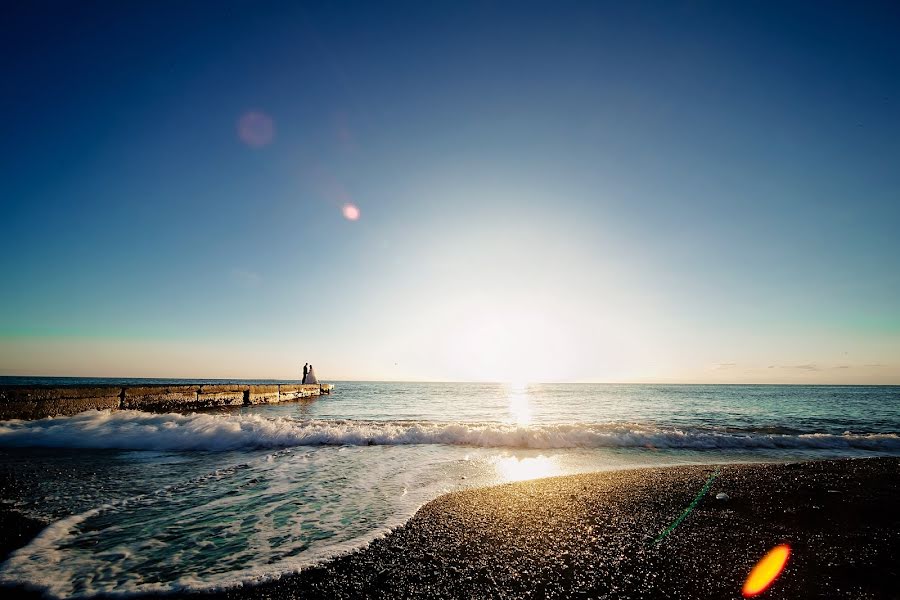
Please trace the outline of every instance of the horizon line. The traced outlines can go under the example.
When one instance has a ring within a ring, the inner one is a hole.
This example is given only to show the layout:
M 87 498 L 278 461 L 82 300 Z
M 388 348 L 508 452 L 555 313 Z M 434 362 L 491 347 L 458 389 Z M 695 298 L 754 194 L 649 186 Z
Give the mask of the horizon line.
M 813 383 L 797 382 L 710 382 L 688 381 L 526 381 L 474 380 L 429 380 L 421 379 L 399 380 L 377 379 L 350 379 L 337 378 L 328 380 L 333 383 L 386 383 L 407 384 L 411 383 L 430 384 L 482 384 L 505 385 L 515 384 L 536 385 L 667 385 L 690 386 L 804 386 L 811 387 L 818 386 L 841 387 L 900 387 L 900 381 L 893 383 L 839 383 L 817 382 Z M 301 378 L 291 379 L 256 377 L 188 377 L 126 376 L 22 375 L 0 375 L 0 379 L 12 378 L 27 379 L 141 380 L 180 381 L 273 381 L 295 383 Z M 323 380 L 319 383 L 329 383 Z

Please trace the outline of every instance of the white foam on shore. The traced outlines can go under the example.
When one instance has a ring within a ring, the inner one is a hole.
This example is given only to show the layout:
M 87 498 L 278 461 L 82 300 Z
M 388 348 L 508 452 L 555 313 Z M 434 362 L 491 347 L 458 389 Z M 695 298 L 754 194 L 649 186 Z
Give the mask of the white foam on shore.
M 280 448 L 300 446 L 440 444 L 492 448 L 562 449 L 571 448 L 635 448 L 721 450 L 759 449 L 900 451 L 900 435 L 893 433 L 780 433 L 668 427 L 622 423 L 584 424 L 520 425 L 496 423 L 461 423 L 401 421 L 299 420 L 287 417 L 264 417 L 259 415 L 157 414 L 126 410 L 122 411 L 90 411 L 73 416 L 27 421 L 0 421 L 0 447 L 57 447 L 176 451 L 221 451 L 258 448 Z
M 24 586 L 55 598 L 106 596 L 128 597 L 136 594 L 218 590 L 276 579 L 361 547 L 405 522 L 426 501 L 452 488 L 426 466 L 407 465 L 406 456 L 377 457 L 358 449 L 365 457 L 349 456 L 333 448 L 323 452 L 299 453 L 289 449 L 216 471 L 150 493 L 111 502 L 54 523 L 24 547 L 14 552 L 0 567 L 0 584 Z M 414 491 L 406 497 L 398 492 L 409 486 Z M 449 477 L 459 485 L 459 477 Z
M 0 584 L 13 586 L 20 585 L 27 589 L 39 592 L 50 598 L 89 598 L 99 595 L 124 598 L 150 593 L 166 595 L 181 592 L 213 592 L 276 580 L 299 572 L 350 552 L 364 548 L 373 541 L 386 535 L 404 523 L 419 507 L 414 508 L 363 535 L 305 551 L 302 555 L 292 560 L 235 569 L 216 575 L 212 582 L 201 576 L 183 575 L 174 581 L 146 581 L 136 574 L 125 573 L 116 563 L 117 556 L 78 557 L 62 547 L 72 539 L 77 525 L 113 506 L 106 505 L 51 524 L 36 538 L 26 546 L 13 553 L 0 567 Z M 125 558 L 131 549 L 122 547 L 120 554 Z M 140 550 L 146 550 L 153 541 L 144 543 Z M 77 590 L 73 582 L 80 582 Z

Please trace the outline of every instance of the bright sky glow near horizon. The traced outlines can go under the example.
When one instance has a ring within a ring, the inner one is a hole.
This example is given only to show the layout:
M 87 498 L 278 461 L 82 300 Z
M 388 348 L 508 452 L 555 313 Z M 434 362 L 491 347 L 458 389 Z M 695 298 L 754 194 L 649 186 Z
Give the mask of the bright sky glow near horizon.
M 304 361 L 312 362 L 322 380 L 900 383 L 900 13 L 895 3 L 718 2 L 186 3 L 55 3 L 9 6 L 1 27 L 3 132 L 0 144 L 0 375 L 296 379 Z

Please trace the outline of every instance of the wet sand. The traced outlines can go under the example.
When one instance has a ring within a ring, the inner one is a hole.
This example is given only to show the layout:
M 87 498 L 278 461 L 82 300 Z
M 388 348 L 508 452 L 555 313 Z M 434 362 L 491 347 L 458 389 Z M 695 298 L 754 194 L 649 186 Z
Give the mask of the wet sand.
M 757 560 L 777 544 L 788 543 L 793 552 L 784 572 L 760 598 L 900 598 L 900 459 L 879 458 L 801 463 L 657 468 L 559 477 L 451 493 L 428 503 L 404 526 L 366 548 L 276 581 L 215 594 L 193 594 L 197 599 L 409 597 L 502 598 L 740 598 L 743 581 Z M 652 541 L 685 511 L 717 468 L 719 474 L 688 516 L 657 545 Z M 728 493 L 730 500 L 716 500 L 718 492 Z

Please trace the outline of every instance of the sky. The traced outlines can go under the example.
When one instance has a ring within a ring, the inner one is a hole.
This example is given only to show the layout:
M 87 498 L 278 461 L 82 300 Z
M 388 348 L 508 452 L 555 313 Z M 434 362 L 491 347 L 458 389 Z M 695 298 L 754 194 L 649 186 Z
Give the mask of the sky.
M 795 2 L 197 2 L 56 2 L 18 3 L 5 9 L 0 31 L 0 375 L 293 379 L 308 361 L 322 380 L 900 383 L 900 19 L 897 3 Z

